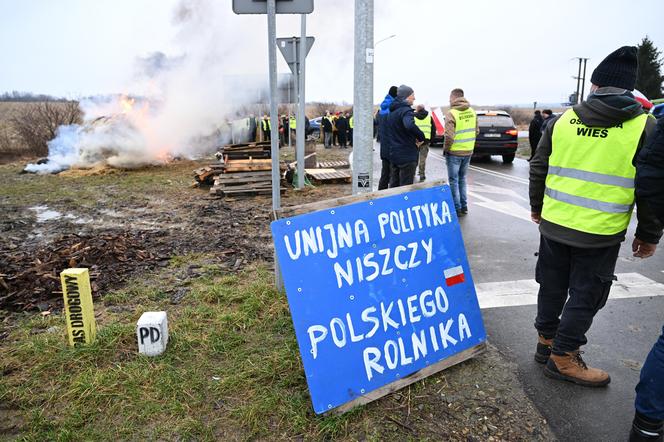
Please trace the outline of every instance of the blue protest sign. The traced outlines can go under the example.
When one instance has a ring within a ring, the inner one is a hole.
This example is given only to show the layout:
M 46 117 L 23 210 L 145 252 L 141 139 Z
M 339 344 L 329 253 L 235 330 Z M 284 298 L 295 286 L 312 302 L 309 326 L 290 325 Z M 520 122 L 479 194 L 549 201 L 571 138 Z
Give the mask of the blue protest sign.
M 486 335 L 449 187 L 441 185 L 331 208 L 275 221 L 271 225 L 275 247 L 282 272 L 299 347 L 315 413 L 323 413 L 359 398 L 484 342 Z

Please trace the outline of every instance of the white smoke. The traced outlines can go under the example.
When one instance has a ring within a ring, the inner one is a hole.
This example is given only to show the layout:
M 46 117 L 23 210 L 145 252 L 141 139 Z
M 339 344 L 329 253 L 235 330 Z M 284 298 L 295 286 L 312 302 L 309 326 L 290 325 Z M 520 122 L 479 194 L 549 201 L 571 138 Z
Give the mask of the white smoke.
M 253 37 L 239 44 L 238 35 L 252 36 L 230 11 L 229 5 L 213 0 L 183 0 L 175 10 L 174 21 L 177 31 L 171 56 L 159 50 L 137 60 L 137 71 L 128 88 L 136 98 L 131 100 L 125 96 L 95 97 L 82 100 L 79 105 L 84 114 L 84 124 L 60 127 L 56 138 L 48 143 L 49 155 L 47 164 L 30 164 L 25 170 L 30 172 L 51 173 L 74 167 L 89 167 L 99 163 L 119 167 L 136 167 L 164 162 L 173 157 L 193 158 L 209 152 L 229 140 L 228 123 L 239 116 L 246 117 L 240 110 L 258 102 L 267 83 L 267 73 L 263 63 L 246 47 L 265 39 Z

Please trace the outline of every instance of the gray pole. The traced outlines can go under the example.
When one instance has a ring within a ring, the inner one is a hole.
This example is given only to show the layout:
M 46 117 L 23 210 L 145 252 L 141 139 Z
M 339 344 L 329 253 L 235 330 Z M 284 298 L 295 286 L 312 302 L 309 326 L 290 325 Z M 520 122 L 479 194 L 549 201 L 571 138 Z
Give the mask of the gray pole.
M 271 147 L 272 187 L 272 206 L 275 211 L 280 208 L 280 179 L 278 134 L 277 93 L 276 30 L 276 0 L 267 0 L 268 38 L 269 72 L 270 96 Z M 283 286 L 283 282 L 277 258 L 276 250 L 274 254 L 275 270 L 275 283 L 277 288 L 281 289 Z
M 355 0 L 354 39 L 354 91 L 353 110 L 354 120 L 353 143 L 353 194 L 372 192 L 373 170 L 373 55 L 374 48 L 373 39 L 374 4 L 373 0 Z
M 293 85 L 294 87 L 293 100 L 290 101 L 298 102 L 299 91 L 298 72 L 297 62 L 294 70 L 293 68 Z M 292 132 L 290 126 L 291 117 L 296 117 L 296 131 L 297 129 L 297 107 L 293 113 L 293 105 L 289 103 L 289 118 L 288 125 L 289 143 L 289 147 L 291 146 L 291 142 Z M 295 153 L 297 164 L 299 164 L 298 153 L 297 140 L 297 136 L 293 142 L 293 146 L 295 149 Z M 297 42 L 296 37 L 292 37 L 291 43 L 296 54 L 297 54 Z
M 585 90 L 586 74 L 586 67 L 588 58 L 584 58 L 583 61 L 583 73 L 581 85 L 581 97 L 580 101 L 583 101 L 584 97 Z
M 305 119 L 305 71 L 306 49 L 307 45 L 306 36 L 306 14 L 301 14 L 301 35 L 299 43 L 299 58 L 298 62 L 299 70 L 299 76 L 298 93 L 299 99 L 298 112 L 296 118 L 296 131 L 297 129 L 296 144 L 297 171 L 298 181 L 298 188 L 303 190 L 305 179 L 304 163 L 305 149 L 305 136 L 306 132 Z
M 580 84 L 581 76 L 582 60 L 583 59 L 579 58 L 579 64 L 577 80 L 576 95 L 576 103 L 574 104 L 578 104 L 581 102 L 580 97 Z

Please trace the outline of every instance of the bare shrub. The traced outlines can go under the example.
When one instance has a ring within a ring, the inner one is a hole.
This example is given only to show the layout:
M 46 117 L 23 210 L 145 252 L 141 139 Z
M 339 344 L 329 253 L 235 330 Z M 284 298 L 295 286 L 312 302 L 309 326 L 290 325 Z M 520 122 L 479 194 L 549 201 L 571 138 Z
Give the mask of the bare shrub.
M 10 120 L 10 123 L 27 152 L 35 155 L 44 156 L 48 154 L 47 142 L 55 138 L 58 127 L 62 125 L 80 124 L 82 120 L 82 114 L 76 101 L 67 101 L 63 102 L 45 102 L 30 104 L 21 108 Z

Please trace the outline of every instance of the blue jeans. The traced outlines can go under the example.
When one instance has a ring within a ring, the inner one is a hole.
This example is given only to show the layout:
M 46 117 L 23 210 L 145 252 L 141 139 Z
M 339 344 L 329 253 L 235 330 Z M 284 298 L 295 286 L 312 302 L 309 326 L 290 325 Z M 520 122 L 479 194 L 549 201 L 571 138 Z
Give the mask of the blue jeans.
M 646 359 L 640 375 L 640 381 L 636 387 L 636 399 L 635 403 L 636 411 L 648 418 L 654 421 L 664 421 L 664 326 L 661 334 Z
M 470 163 L 471 156 L 456 156 L 448 154 L 445 156 L 446 161 L 449 183 L 452 192 L 455 208 L 458 211 L 463 208 L 467 208 L 466 181 L 466 173 Z

